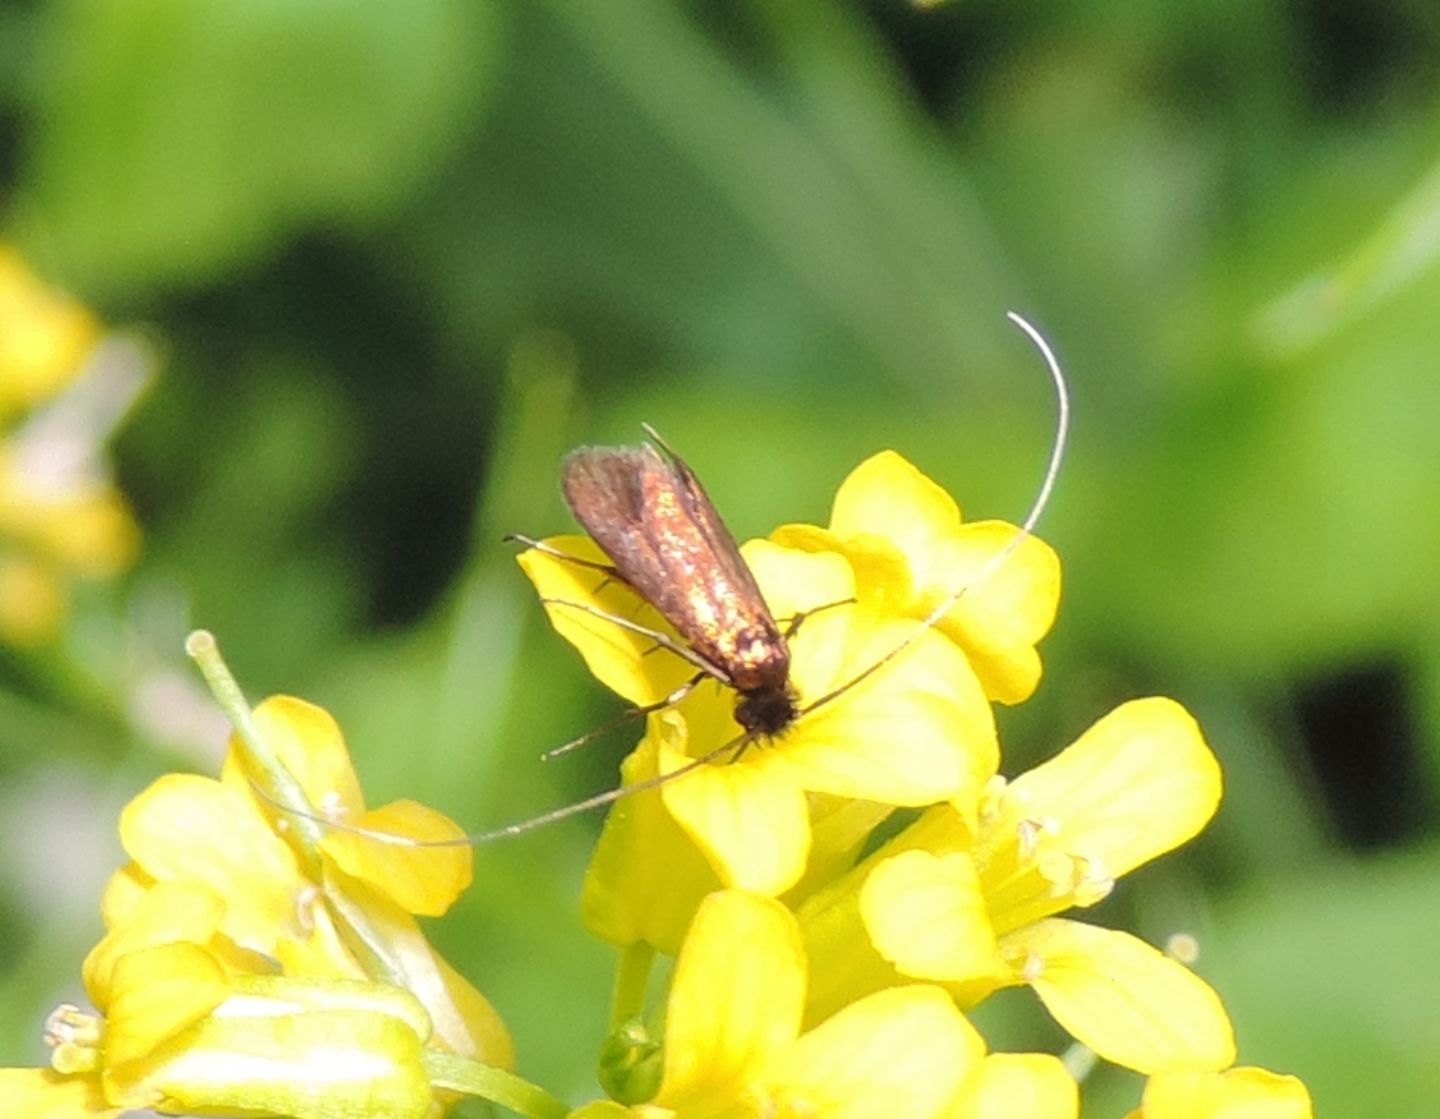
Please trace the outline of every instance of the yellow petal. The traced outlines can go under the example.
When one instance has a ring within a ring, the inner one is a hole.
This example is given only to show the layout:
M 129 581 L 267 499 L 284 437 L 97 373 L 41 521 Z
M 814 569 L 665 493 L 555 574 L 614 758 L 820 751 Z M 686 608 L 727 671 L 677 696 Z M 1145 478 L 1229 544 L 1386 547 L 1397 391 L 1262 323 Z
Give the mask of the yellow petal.
M 648 789 L 622 798 L 611 807 L 585 877 L 582 896 L 582 918 L 588 931 L 619 948 L 643 942 L 671 956 L 677 955 L 686 930 L 702 897 L 722 887 L 714 868 L 665 806 L 658 789 Z M 622 765 L 622 783 L 629 787 L 657 775 L 658 738 L 653 734 L 646 736 Z M 683 736 L 683 720 L 669 713 L 654 717 L 668 724 L 670 732 Z
M 0 245 L 0 320 L 6 324 L 0 335 L 0 418 L 6 418 L 54 395 L 80 371 L 85 355 L 99 338 L 100 324 L 86 307 L 58 288 L 52 287 L 35 274 L 19 253 L 8 246 Z
M 298 783 L 316 810 L 341 819 L 364 811 L 363 795 L 339 726 L 331 715 L 321 707 L 291 696 L 279 695 L 267 698 L 254 709 L 253 718 L 258 731 Z M 232 738 L 221 779 L 229 786 L 249 790 L 249 784 L 237 760 L 237 751 L 243 749 L 237 738 Z
M 776 538 L 805 547 L 827 546 L 843 552 L 854 564 L 862 596 L 918 619 L 926 617 L 957 592 L 965 591 L 938 623 L 942 632 L 966 651 L 989 697 L 1007 703 L 1018 703 L 1031 695 L 1040 677 L 1040 661 L 1033 646 L 1052 625 L 1060 593 L 1060 564 L 1052 549 L 1034 536 L 1020 538 L 1018 528 L 994 520 L 963 526 L 958 508 L 946 492 L 895 452 L 883 452 L 857 467 L 838 492 L 827 538 L 786 529 Z
M 1313 1113 L 1311 1099 L 1303 1083 L 1296 1077 L 1277 1074 L 1259 1068 L 1241 1067 L 1218 1073 L 1166 1073 L 1152 1076 L 1146 1085 L 1140 1114 L 1143 1119 L 1311 1119 Z
M 424 916 L 441 916 L 472 881 L 473 850 L 464 841 L 464 830 L 443 814 L 417 802 L 402 799 L 354 818 L 353 825 L 368 832 L 426 843 L 449 842 L 454 846 L 407 846 L 341 830 L 331 830 L 321 841 L 321 851 L 330 857 L 349 875 L 369 882 L 409 912 Z
M 870 801 L 813 793 L 808 796 L 812 839 L 811 854 L 803 877 L 784 898 L 792 907 L 816 890 L 833 881 L 855 865 L 859 854 L 876 828 L 895 811 L 893 807 Z
M 366 930 L 367 972 L 411 993 L 421 1002 L 431 1023 L 434 1036 L 432 1045 L 449 1052 L 505 1068 L 513 1067 L 514 1049 L 507 1030 L 489 1003 L 449 966 L 430 944 L 413 916 L 365 882 L 347 878 L 331 865 L 326 869 L 325 900 L 341 928 Z
M 422 1119 L 434 1099 L 422 1064 L 420 1040 L 401 1019 L 384 1014 L 341 1010 L 264 1016 L 218 1014 L 197 1023 L 146 1062 L 106 1070 L 105 1083 L 108 1097 L 134 1107 L 151 1106 L 163 1112 L 235 1115 L 287 1115 L 297 1119 L 337 1119 L 365 1115 L 386 1116 L 390 1119 Z
M 805 963 L 798 930 L 789 912 L 776 901 L 741 891 L 730 890 L 712 894 L 701 904 L 676 964 L 667 1013 L 664 1080 L 655 1104 L 676 1109 L 729 1098 L 744 1085 L 771 1053 L 793 1040 L 798 1032 L 804 995 Z
M 977 872 L 969 856 L 962 853 L 939 856 L 913 849 L 882 861 L 870 872 L 861 891 L 860 905 L 867 932 L 877 951 L 903 974 L 922 979 L 961 981 L 991 975 L 1001 966 Z
M 984 1053 L 984 1042 L 943 991 L 932 986 L 914 985 L 881 991 L 853 1004 L 804 1035 L 789 1051 L 776 1054 L 766 1077 L 780 1114 L 824 1116 L 828 1119 L 868 1119 L 885 1114 L 915 1119 L 944 1115 L 959 1086 Z
M 61 1076 L 48 1069 L 0 1068 L 0 1098 L 5 1101 L 6 1114 L 17 1119 L 92 1119 L 119 1115 L 122 1109 L 108 1106 L 104 1098 L 98 1078 L 79 1076 Z
M 1021 816 L 1055 822 L 1057 845 L 1095 861 L 1115 878 L 1193 838 L 1213 816 L 1221 796 L 1221 772 L 1194 719 L 1175 701 L 1158 697 L 1126 702 L 1093 725 L 1077 741 L 1052 760 L 1018 777 L 1006 791 Z
M 843 537 L 831 530 L 803 524 L 780 525 L 767 539 L 783 547 L 810 552 L 833 552 L 844 556 L 853 570 L 854 595 L 884 612 L 904 614 L 916 598 L 909 565 L 903 553 L 888 540 L 877 536 Z
M 922 565 L 912 558 L 921 587 L 917 611 L 923 616 L 938 608 L 946 598 L 963 589 L 964 593 L 939 622 L 938 628 L 967 652 L 987 692 L 995 700 L 1009 704 L 1021 703 L 1033 693 L 1041 676 L 1041 660 L 1033 647 L 1052 626 L 1060 598 L 1061 568 L 1057 554 L 1033 534 L 1021 537 L 1018 527 L 998 521 L 985 521 L 958 527 L 929 551 Z
M 1030 984 L 1062 1027 L 1106 1060 L 1146 1073 L 1166 1071 L 1212 1071 L 1232 1064 L 1235 1054 L 1233 1030 L 1220 999 L 1208 985 L 1183 966 L 1130 934 L 1059 919 L 1048 919 L 1001 938 L 1001 951 L 1016 969 L 1016 979 Z
M 412 993 L 392 985 L 365 980 L 297 978 L 278 975 L 239 975 L 231 982 L 235 998 L 222 1012 L 228 1017 L 272 1017 L 319 1011 L 359 1011 L 388 1015 L 404 1022 L 421 1043 L 429 1039 L 432 1027 L 424 1007 Z
M 805 789 L 893 805 L 918 806 L 977 793 L 998 767 L 998 747 L 991 709 L 965 657 L 948 641 L 907 621 L 884 621 L 860 611 L 833 612 L 810 619 L 793 641 L 794 672 L 804 705 L 841 688 L 849 688 L 832 702 L 801 719 L 779 742 L 781 752 Z M 867 678 L 863 672 L 909 641 L 901 653 Z
M 1074 1119 L 1079 1113 L 1079 1088 L 1061 1060 L 1048 1054 L 1020 1054 L 998 1053 L 987 1056 L 963 1086 L 948 1119 Z
M 864 874 L 858 868 L 806 898 L 797 911 L 810 968 L 805 1022 L 810 1025 L 825 1020 L 846 1006 L 875 991 L 905 984 L 908 980 L 876 951 L 861 916 L 859 896 Z
M 800 878 L 809 852 L 809 828 L 805 795 L 779 757 L 764 747 L 754 747 L 743 761 L 733 764 L 708 764 L 672 780 L 660 788 L 664 805 L 708 857 L 724 884 L 772 896 L 784 892 Z M 660 744 L 659 762 L 663 773 L 674 772 L 693 760 L 664 742 Z
M 297 901 L 309 885 L 300 875 L 292 849 L 270 831 L 247 794 L 216 781 L 196 776 L 171 774 L 160 778 L 121 812 L 120 834 L 127 853 L 156 881 L 189 881 L 204 885 L 228 903 L 222 930 L 240 945 L 260 951 L 271 951 L 278 935 L 297 932 Z
M 960 509 L 948 493 L 897 452 L 888 450 L 878 453 L 856 467 L 840 486 L 833 504 L 829 528 L 840 537 L 867 535 L 885 538 L 907 555 L 920 555 L 928 551 L 935 541 L 960 522 Z
M 855 597 L 855 584 L 850 565 L 843 555 L 831 553 L 813 553 L 779 545 L 768 539 L 754 539 L 746 542 L 741 548 L 742 556 L 754 575 L 771 612 L 784 629 L 798 614 L 849 601 Z M 806 617 L 796 632 L 803 632 L 814 620 Z
M 577 649 L 590 672 L 603 684 L 638 707 L 659 702 L 696 673 L 693 665 L 667 652 L 654 653 L 654 640 L 610 620 L 615 617 L 674 638 L 674 631 L 658 612 L 625 584 L 593 568 L 570 562 L 533 548 L 518 554 L 517 561 L 541 598 L 547 600 L 546 612 L 557 633 Z M 610 561 L 591 539 L 581 536 L 556 536 L 544 541 L 545 546 L 581 560 L 609 565 Z
M 221 896 L 197 883 L 158 883 L 133 900 L 121 921 L 97 943 L 84 961 L 82 972 L 87 992 L 98 1009 L 107 1010 L 115 991 L 115 968 L 127 955 L 167 944 L 182 943 L 205 945 L 209 943 L 223 920 L 226 907 Z
M 437 1038 L 439 1047 L 466 1057 L 507 1070 L 515 1069 L 516 1056 L 514 1043 L 502 1018 L 489 1000 L 444 957 L 432 949 L 433 963 L 444 993 L 443 1006 L 452 1012 L 459 1025 L 447 1028 L 446 1034 Z M 432 999 L 427 1009 L 433 1016 L 433 1006 L 442 1000 Z
M 105 1048 L 107 1065 L 118 1065 L 141 1058 L 218 1007 L 231 993 L 230 983 L 218 961 L 211 954 L 192 944 L 174 943 L 130 953 L 117 960 L 114 969 L 113 995 L 106 1013 L 107 1025 Z
M 112 928 L 123 922 L 154 885 L 155 881 L 134 863 L 130 862 L 112 874 L 103 889 L 100 907 L 102 917 L 106 928 Z
M 344 940 L 324 899 L 318 890 L 303 897 L 301 903 L 303 936 L 286 936 L 277 941 L 272 954 L 284 975 L 315 978 L 364 979 L 367 975 Z

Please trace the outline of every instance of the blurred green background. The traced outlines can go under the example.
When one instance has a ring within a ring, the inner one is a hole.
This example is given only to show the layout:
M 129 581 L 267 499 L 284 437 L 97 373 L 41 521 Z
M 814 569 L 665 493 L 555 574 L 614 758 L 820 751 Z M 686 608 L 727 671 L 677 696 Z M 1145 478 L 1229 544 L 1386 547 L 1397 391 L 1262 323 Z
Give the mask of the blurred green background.
M 572 445 L 635 440 L 646 420 L 684 452 L 741 538 L 796 519 L 824 523 L 832 490 L 855 463 L 884 446 L 899 449 L 955 494 L 971 517 L 1021 518 L 1039 481 L 1055 411 L 1038 357 L 1002 316 L 1013 307 L 1035 320 L 1060 350 L 1076 395 L 1073 449 L 1041 531 L 1066 561 L 1066 592 L 1037 698 L 999 716 L 1009 774 L 1055 752 L 1120 699 L 1173 694 L 1197 713 L 1227 771 L 1227 803 L 1201 842 L 1130 877 L 1092 917 L 1159 940 L 1190 930 L 1237 1023 L 1243 1061 L 1302 1075 L 1328 1116 L 1431 1114 L 1440 1090 L 1440 846 L 1436 835 L 1440 718 L 1440 264 L 1440 11 L 1431 0 L 1056 3 L 746 2 L 732 5 L 456 0 L 13 0 L 0 4 L 0 235 L 114 325 L 138 325 L 159 354 L 159 376 L 112 442 L 117 478 L 142 524 L 144 551 L 124 579 L 79 591 L 66 632 L 48 647 L 0 653 L 0 1055 L 7 1065 L 40 1061 L 39 1021 L 76 988 L 77 962 L 98 934 L 97 889 L 118 860 L 115 811 L 161 771 L 213 767 L 222 737 L 180 649 L 188 627 L 211 627 L 252 698 L 283 690 L 323 704 L 342 722 L 373 800 L 415 796 L 478 830 L 552 807 L 610 784 L 625 736 L 547 765 L 537 755 L 617 710 L 548 629 L 500 536 L 568 530 L 555 467 Z M 576 891 L 599 819 L 582 819 L 478 852 L 476 888 L 432 934 L 512 1024 L 525 1073 L 573 1100 L 588 1094 L 610 981 L 610 952 L 580 930 Z M 1047 1047 L 1060 1040 L 1020 994 L 988 1012 L 997 1037 Z M 1121 1114 L 1136 1084 L 1102 1070 L 1088 1115 Z

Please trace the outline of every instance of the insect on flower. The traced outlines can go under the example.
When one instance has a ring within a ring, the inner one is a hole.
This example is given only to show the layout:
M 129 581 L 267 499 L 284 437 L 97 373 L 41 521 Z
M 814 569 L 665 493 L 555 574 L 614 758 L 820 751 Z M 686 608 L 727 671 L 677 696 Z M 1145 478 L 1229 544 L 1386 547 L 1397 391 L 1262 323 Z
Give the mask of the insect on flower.
M 586 603 L 545 598 L 546 606 L 573 609 L 644 636 L 656 646 L 689 662 L 697 671 L 693 677 L 659 702 L 632 708 L 615 721 L 548 752 L 550 758 L 592 740 L 622 722 L 670 707 L 707 677 L 734 690 L 737 736 L 679 768 L 651 779 L 607 792 L 473 838 L 480 842 L 531 830 L 677 778 L 718 758 L 736 759 L 754 741 L 781 735 L 798 720 L 844 695 L 898 657 L 923 632 L 935 626 L 969 589 L 1002 564 L 1032 531 L 1053 489 L 1068 432 L 1069 406 L 1065 380 L 1047 343 L 1025 320 L 1011 313 L 1010 318 L 1039 347 L 1055 385 L 1059 416 L 1044 481 L 1019 532 L 972 581 L 949 595 L 924 617 L 914 632 L 828 692 L 799 705 L 791 679 L 788 641 L 807 614 L 792 616 L 783 628 L 775 619 L 737 545 L 693 471 L 648 425 L 644 428 L 654 445 L 582 448 L 568 455 L 562 470 L 562 491 L 575 517 L 609 560 L 608 564 L 570 555 L 525 536 L 511 538 L 563 561 L 592 569 L 631 588 L 668 622 L 680 639 Z M 809 614 L 848 603 L 838 602 L 810 609 Z
M 790 638 L 807 615 L 802 613 L 778 623 L 736 544 L 691 468 L 647 426 L 653 445 L 580 448 L 565 459 L 561 489 L 574 514 L 610 563 L 568 554 L 544 542 L 519 535 L 510 538 L 566 563 L 595 570 L 604 580 L 622 583 L 656 610 L 673 629 L 676 637 L 590 604 L 547 597 L 545 605 L 578 611 L 635 634 L 692 665 L 696 674 L 658 702 L 634 707 L 610 723 L 548 752 L 547 757 L 566 752 L 611 730 L 615 725 L 674 705 L 705 679 L 716 681 L 736 692 L 734 716 L 740 732 L 721 745 L 660 776 L 604 792 L 534 817 L 453 841 L 478 844 L 530 831 L 678 778 L 717 759 L 735 760 L 754 741 L 781 735 L 797 721 L 841 697 L 885 667 L 943 618 L 968 590 L 996 570 L 1031 533 L 1051 494 L 1068 435 L 1069 405 L 1065 381 L 1048 343 L 1027 321 L 1012 313 L 1009 317 L 1040 350 L 1056 389 L 1058 420 L 1043 483 L 1018 533 L 966 584 L 940 600 L 911 633 L 830 690 L 800 705 L 791 682 Z M 450 846 L 452 841 L 419 843 L 322 820 L 344 831 L 359 831 L 385 841 L 424 846 Z M 810 607 L 809 615 L 846 602 Z
M 576 518 L 614 565 L 594 565 L 609 578 L 623 583 L 656 608 L 681 638 L 680 642 L 619 617 L 603 616 L 615 624 L 642 632 L 659 646 L 690 662 L 699 672 L 679 693 L 708 676 L 737 692 L 735 719 L 749 736 L 772 736 L 784 730 L 799 714 L 789 679 L 790 655 L 787 643 L 734 539 L 690 467 L 647 425 L 645 430 L 655 444 L 616 448 L 588 447 L 570 453 L 562 469 L 562 491 Z M 526 538 L 515 538 L 567 560 L 588 565 Z M 651 707 L 633 709 L 639 713 L 668 706 L 680 697 L 676 694 Z M 593 734 L 550 753 L 561 752 Z M 558 602 L 590 611 L 593 607 Z

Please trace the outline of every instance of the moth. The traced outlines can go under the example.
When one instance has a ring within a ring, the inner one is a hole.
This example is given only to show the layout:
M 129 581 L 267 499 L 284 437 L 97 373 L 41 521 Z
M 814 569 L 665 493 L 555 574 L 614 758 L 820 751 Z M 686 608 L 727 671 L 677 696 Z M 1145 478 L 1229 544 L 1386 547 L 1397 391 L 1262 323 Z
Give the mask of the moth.
M 652 442 L 632 447 L 587 447 L 571 452 L 562 466 L 562 492 L 575 517 L 614 565 L 608 574 L 629 586 L 665 618 L 683 641 L 682 646 L 660 636 L 664 646 L 692 663 L 700 672 L 737 692 L 735 719 L 749 736 L 774 736 L 790 725 L 799 714 L 789 678 L 789 647 L 735 541 L 693 471 L 649 426 L 645 427 Z
M 711 678 L 736 691 L 735 718 L 743 733 L 669 773 L 598 794 L 528 819 L 453 840 L 419 841 L 346 825 L 278 804 L 261 791 L 261 797 L 282 810 L 333 828 L 407 846 L 475 845 L 522 834 L 683 776 L 729 751 L 732 760 L 753 740 L 780 735 L 797 720 L 842 696 L 901 655 L 923 631 L 929 630 L 973 587 L 1002 565 L 1034 528 L 1049 500 L 1067 444 L 1070 414 L 1068 387 L 1056 357 L 1044 337 L 1025 319 L 1011 311 L 1006 316 L 1032 341 L 1043 357 L 1055 389 L 1057 420 L 1044 480 L 1016 536 L 971 581 L 936 604 L 911 633 L 834 689 L 799 706 L 790 678 L 789 638 L 805 614 L 790 620 L 784 631 L 771 613 L 734 540 L 691 468 L 648 425 L 644 429 L 654 444 L 623 447 L 583 447 L 568 455 L 562 467 L 562 491 L 576 518 L 610 560 L 609 565 L 566 554 L 521 534 L 508 538 L 624 583 L 651 604 L 679 635 L 679 639 L 578 603 L 567 604 L 639 633 L 695 666 L 698 675 L 660 703 L 630 709 L 623 720 L 668 707 L 702 679 Z M 599 736 L 607 726 L 549 752 L 557 754 Z

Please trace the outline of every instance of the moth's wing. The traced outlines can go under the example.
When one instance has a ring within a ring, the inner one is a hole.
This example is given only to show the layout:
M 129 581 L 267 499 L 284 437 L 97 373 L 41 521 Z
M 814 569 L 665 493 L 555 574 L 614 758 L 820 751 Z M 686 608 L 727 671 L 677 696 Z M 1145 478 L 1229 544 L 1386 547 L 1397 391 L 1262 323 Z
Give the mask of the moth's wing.
M 695 474 L 684 460 L 661 440 L 659 444 L 667 457 L 688 516 L 708 546 L 726 582 L 741 593 L 737 597 L 744 603 L 750 604 L 756 621 L 774 623 L 751 570 L 745 562 L 733 537 Z
M 562 465 L 562 491 L 574 515 L 587 532 L 619 566 L 636 547 L 643 544 L 640 474 L 645 468 L 643 448 L 584 447 L 569 454 Z
M 726 665 L 732 683 L 742 691 L 764 688 L 784 690 L 788 685 L 790 659 L 787 645 L 760 590 L 733 537 L 696 476 L 681 457 L 656 437 L 668 458 L 668 467 L 685 517 L 704 544 L 712 563 L 709 581 L 713 591 L 706 608 L 712 623 L 703 642 L 692 642 L 703 655 Z
M 667 463 L 649 447 L 584 447 L 568 455 L 562 469 L 562 491 L 577 520 L 610 558 L 618 575 L 666 619 L 716 678 L 729 682 L 730 678 L 705 637 L 705 619 L 696 608 L 698 594 L 702 599 L 713 590 L 696 578 L 697 564 L 705 565 L 709 547 L 696 529 L 675 489 L 675 478 Z
M 790 654 L 740 550 L 690 468 L 670 451 L 665 459 L 649 445 L 636 448 L 583 448 L 566 459 L 562 487 L 576 517 L 612 560 L 619 574 L 669 621 L 697 656 L 713 668 L 712 675 L 743 690 L 786 686 Z

